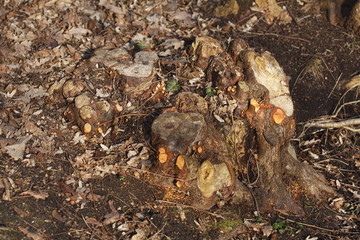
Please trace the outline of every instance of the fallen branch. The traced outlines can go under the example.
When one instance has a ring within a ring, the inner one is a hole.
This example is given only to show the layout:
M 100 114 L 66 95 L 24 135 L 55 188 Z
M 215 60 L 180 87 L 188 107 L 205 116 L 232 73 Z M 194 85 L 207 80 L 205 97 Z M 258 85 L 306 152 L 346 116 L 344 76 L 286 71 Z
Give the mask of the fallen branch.
M 356 101 L 352 101 L 344 103 L 333 112 L 335 113 L 331 116 L 326 116 L 321 118 L 317 120 L 314 120 L 305 124 L 305 128 L 306 127 L 331 128 L 344 128 L 350 131 L 355 132 L 360 132 L 360 128 L 355 128 L 352 126 L 356 125 L 360 125 L 360 118 L 349 119 L 343 120 L 336 120 L 340 111 L 346 106 L 349 105 L 356 104 L 360 102 L 360 100 L 354 100 Z
M 360 123 L 360 118 L 355 118 L 357 119 L 351 119 L 339 121 L 331 120 L 323 120 L 310 122 L 305 124 L 305 127 L 311 127 L 330 128 L 345 128 L 352 131 L 356 132 L 360 132 L 360 129 L 352 128 L 349 126 L 359 125 Z

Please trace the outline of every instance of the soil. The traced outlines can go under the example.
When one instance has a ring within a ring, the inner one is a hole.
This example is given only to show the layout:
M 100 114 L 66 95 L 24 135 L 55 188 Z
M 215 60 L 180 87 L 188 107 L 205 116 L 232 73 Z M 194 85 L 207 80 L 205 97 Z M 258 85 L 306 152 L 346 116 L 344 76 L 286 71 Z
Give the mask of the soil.
M 295 21 L 285 24 L 278 21 L 268 24 L 261 13 L 247 9 L 225 18 L 216 18 L 211 14 L 215 6 L 223 4 L 217 1 L 204 1 L 201 6 L 195 1 L 169 1 L 168 8 L 174 6 L 191 14 L 173 16 L 173 11 L 160 9 L 161 1 L 125 1 L 121 3 L 110 1 L 1 1 L 0 56 L 0 147 L 0 239 L 234 239 L 359 239 L 359 175 L 360 159 L 359 134 L 346 128 L 305 128 L 305 123 L 309 120 L 332 114 L 342 103 L 357 100 L 358 88 L 347 92 L 345 86 L 349 80 L 360 73 L 360 37 L 344 28 L 330 24 L 325 13 L 317 14 L 304 13 L 296 0 L 286 1 L 286 7 Z M 277 212 L 260 213 L 253 209 L 244 209 L 236 205 L 217 206 L 208 211 L 200 210 L 176 200 L 177 192 L 172 195 L 151 181 L 152 173 L 148 170 L 157 155 L 150 145 L 150 127 L 154 119 L 165 108 L 171 107 L 171 99 L 180 91 L 194 91 L 207 98 L 205 81 L 193 86 L 183 79 L 184 63 L 190 58 L 187 51 L 194 38 L 206 33 L 226 43 L 231 39 L 242 38 L 258 52 L 270 51 L 290 78 L 290 91 L 294 102 L 297 133 L 293 141 L 299 160 L 311 165 L 324 174 L 329 183 L 339 194 L 338 198 L 322 202 L 299 192 L 299 198 L 306 213 L 304 217 L 285 216 Z M 167 89 L 164 96 L 155 101 L 148 97 L 125 94 L 119 75 L 110 67 L 88 62 L 96 50 L 106 45 L 109 49 L 128 44 L 134 55 L 137 51 L 135 35 L 139 33 L 148 51 L 163 52 L 168 48 L 162 44 L 168 39 L 184 40 L 184 46 L 170 48 L 172 54 L 159 58 L 156 83 L 177 78 L 180 89 L 174 91 Z M 63 116 L 68 103 L 59 91 L 49 92 L 52 85 L 63 80 L 77 79 L 86 81 L 94 89 L 101 89 L 108 100 L 115 101 L 124 108 L 110 125 L 115 130 L 105 136 L 95 136 L 85 140 L 77 125 Z M 20 158 L 16 159 L 5 148 L 30 135 Z M 338 118 L 347 119 L 359 117 L 359 103 L 347 105 L 340 113 Z M 236 26 L 241 26 L 256 14 L 259 19 L 249 32 L 240 31 Z M 138 157 L 136 166 L 129 163 L 131 157 L 130 151 Z

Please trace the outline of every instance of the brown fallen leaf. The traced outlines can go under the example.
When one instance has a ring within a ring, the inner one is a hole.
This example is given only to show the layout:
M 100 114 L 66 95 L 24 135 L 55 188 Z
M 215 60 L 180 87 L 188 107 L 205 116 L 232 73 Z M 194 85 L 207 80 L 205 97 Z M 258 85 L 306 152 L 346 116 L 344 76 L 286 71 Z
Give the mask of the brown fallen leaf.
M 103 224 L 106 225 L 108 225 L 118 221 L 119 219 L 120 221 L 121 216 L 113 204 L 113 202 L 111 199 L 109 202 L 109 206 L 111 210 L 111 213 L 109 213 L 105 215 L 105 219 L 103 220 Z
M 29 216 L 31 214 L 27 211 L 25 211 L 15 206 L 14 205 L 13 209 L 21 218 Z
M 29 195 L 35 198 L 35 199 L 39 199 L 43 200 L 47 198 L 50 195 L 46 192 L 42 192 L 44 191 L 35 192 L 30 190 L 28 191 L 26 191 L 20 194 L 21 195 Z
M 96 219 L 94 218 L 86 218 L 85 221 L 87 224 L 95 225 L 100 226 L 104 225 Z
M 10 182 L 8 178 L 0 178 L 0 189 L 4 188 L 5 189 L 3 194 L 2 197 L 3 200 L 8 201 L 11 199 L 11 186 Z
M 18 142 L 11 145 L 5 146 L 4 148 L 10 156 L 16 160 L 21 159 L 23 159 L 25 148 L 26 143 L 32 138 L 32 135 L 29 136 L 18 141 Z
M 56 211 L 58 210 L 53 210 L 51 216 L 52 214 L 53 219 L 54 217 L 55 219 L 60 221 L 61 222 L 65 223 L 67 221 Z
M 43 240 L 46 238 L 41 234 L 40 234 L 35 230 L 30 229 L 30 227 L 26 227 L 26 228 L 19 226 L 21 227 L 18 227 L 21 232 L 25 234 L 28 238 L 35 240 Z
M 335 208 L 337 210 L 341 209 L 341 208 L 343 205 L 345 201 L 346 200 L 342 197 L 338 197 L 340 198 L 335 198 L 330 204 L 329 206 Z
M 1 148 L 8 145 L 16 143 L 16 140 L 12 138 L 6 138 L 0 137 L 0 148 Z

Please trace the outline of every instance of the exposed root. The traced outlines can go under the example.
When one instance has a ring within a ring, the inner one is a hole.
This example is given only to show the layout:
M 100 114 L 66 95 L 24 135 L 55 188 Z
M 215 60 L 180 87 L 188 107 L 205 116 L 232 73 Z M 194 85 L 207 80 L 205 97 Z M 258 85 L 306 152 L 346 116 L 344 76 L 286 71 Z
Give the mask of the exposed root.
M 360 103 L 360 100 L 354 100 L 356 101 L 352 101 L 344 103 L 333 112 L 335 113 L 331 116 L 325 116 L 318 119 L 307 122 L 305 125 L 306 128 L 312 127 L 323 128 L 344 128 L 350 131 L 355 132 L 360 132 L 360 128 L 355 127 L 353 126 L 360 125 L 360 118 L 349 119 L 343 120 L 338 120 L 338 116 L 340 111 L 346 106 Z
M 293 158 L 287 151 L 283 151 L 284 154 L 282 159 L 286 159 L 285 172 L 289 178 L 295 179 L 296 182 L 305 189 L 305 191 L 317 197 L 318 198 L 325 195 L 336 195 L 335 191 L 330 187 L 324 177 L 320 174 L 315 171 L 312 167 Z

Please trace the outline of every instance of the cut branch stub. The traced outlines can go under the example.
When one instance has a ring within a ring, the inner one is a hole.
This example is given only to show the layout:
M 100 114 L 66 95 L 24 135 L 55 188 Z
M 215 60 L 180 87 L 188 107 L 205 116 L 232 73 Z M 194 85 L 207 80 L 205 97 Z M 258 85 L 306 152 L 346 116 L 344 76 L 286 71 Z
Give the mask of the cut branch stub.
M 205 122 L 204 118 L 201 114 L 195 113 L 185 113 L 171 112 L 167 112 L 162 114 L 153 122 L 152 129 L 152 137 L 154 145 L 161 145 L 166 146 L 173 152 L 179 154 L 185 154 L 196 142 L 201 140 L 204 136 L 207 130 L 207 126 Z
M 208 80 L 215 84 L 214 88 L 215 87 L 222 90 L 227 89 L 231 86 L 233 86 L 239 81 L 243 80 L 244 76 L 242 70 L 242 65 L 234 62 L 229 54 L 225 52 L 217 55 L 213 57 L 206 71 L 206 76 Z
M 267 52 L 258 55 L 254 50 L 243 49 L 243 41 L 235 41 L 229 50 L 233 56 L 220 52 L 221 47 L 218 41 L 208 37 L 197 39 L 193 46 L 193 54 L 201 54 L 193 57 L 194 65 L 201 67 L 207 66 L 210 72 L 207 76 L 209 82 L 213 80 L 213 74 L 224 73 L 218 83 L 220 88 L 228 84 L 232 87 L 236 86 L 236 94 L 222 95 L 225 100 L 233 99 L 237 101 L 238 108 L 234 115 L 233 109 L 228 114 L 236 118 L 228 127 L 226 121 L 221 131 L 225 134 L 224 138 L 210 121 L 197 112 L 205 114 L 203 110 L 216 109 L 217 106 L 207 106 L 199 96 L 187 93 L 180 94 L 173 108 L 188 113 L 166 112 L 156 118 L 152 126 L 152 143 L 159 153 L 159 160 L 153 170 L 171 177 L 170 187 L 176 186 L 189 193 L 194 206 L 204 209 L 210 209 L 218 200 L 232 198 L 238 204 L 244 204 L 253 195 L 258 206 L 261 211 L 267 211 L 276 210 L 282 213 L 300 215 L 304 212 L 292 195 L 289 189 L 293 186 L 299 186 L 303 190 L 319 199 L 335 194 L 333 190 L 329 187 L 325 179 L 310 166 L 298 161 L 288 152 L 291 148 L 290 141 L 295 131 L 294 109 L 288 86 L 289 79 L 273 56 Z M 231 82 L 231 76 L 237 76 L 234 71 L 243 67 L 242 73 L 246 75 L 242 80 Z M 251 181 L 254 193 L 250 194 L 248 188 L 237 179 L 243 182 Z M 164 161 L 160 156 L 163 152 L 172 156 Z M 247 131 L 251 127 L 256 131 Z M 199 112 L 199 106 L 204 106 Z M 209 63 L 212 58 L 213 64 Z
M 208 125 L 202 115 L 198 113 L 189 113 L 165 112 L 155 119 L 152 126 L 152 143 L 158 150 L 158 164 L 155 164 L 153 171 L 163 174 L 166 178 L 156 180 L 169 188 L 171 185 L 190 191 L 190 201 L 198 207 L 207 209 L 213 206 L 219 198 L 227 198 L 231 195 L 235 181 L 235 176 L 224 139 L 219 132 Z M 163 154 L 167 155 L 166 161 L 161 160 Z M 171 176 L 173 180 L 166 180 Z
M 224 187 L 229 187 L 233 185 L 232 177 L 226 164 L 224 163 L 216 164 L 212 164 L 210 160 L 205 160 L 201 165 L 198 171 L 197 181 L 197 185 L 201 192 L 204 197 L 208 198 L 212 197 L 215 192 L 222 189 Z
M 155 166 L 156 170 L 155 170 L 167 176 L 167 179 L 159 179 L 160 183 L 166 186 L 173 186 L 175 178 L 185 179 L 189 172 L 188 166 L 192 166 L 192 164 L 185 163 L 185 155 L 190 151 L 194 144 L 204 138 L 207 128 L 203 115 L 196 113 L 165 112 L 155 119 L 152 125 L 152 144 L 159 151 L 158 162 Z M 184 163 L 181 163 L 181 158 L 184 158 Z
M 90 58 L 90 62 L 97 63 L 101 63 L 110 68 L 117 70 L 120 76 L 121 82 L 123 83 L 124 93 L 132 97 L 139 97 L 146 91 L 150 88 L 153 82 L 155 70 L 154 65 L 158 58 L 156 52 L 142 51 L 136 53 L 134 58 L 131 62 L 131 56 L 125 48 L 117 48 L 115 49 L 100 49 L 94 52 L 94 56 Z
M 200 68 L 204 71 L 207 67 L 209 63 L 210 58 L 220 53 L 224 52 L 224 48 L 221 43 L 221 42 L 217 40 L 210 37 L 205 36 L 203 37 L 198 37 L 191 46 L 190 51 L 190 55 L 192 55 L 192 59 L 196 66 Z
M 284 110 L 287 116 L 292 116 L 294 111 L 293 103 L 290 95 L 289 86 L 288 88 L 289 79 L 286 75 L 281 67 L 274 57 L 268 52 L 264 52 L 263 54 L 259 54 L 252 50 L 244 51 L 244 59 L 247 71 L 247 77 L 255 81 L 256 84 L 259 84 L 265 87 L 268 93 L 268 97 L 267 101 L 271 104 Z
M 304 213 L 303 210 L 292 197 L 287 188 L 292 184 L 298 184 L 309 193 L 320 199 L 328 194 L 333 195 L 334 193 L 331 189 L 325 182 L 324 178 L 306 164 L 296 161 L 288 152 L 289 146 L 289 142 L 295 131 L 295 122 L 292 116 L 293 112 L 293 104 L 289 93 L 288 84 L 288 79 L 282 69 L 274 58 L 268 53 L 258 54 L 253 51 L 246 51 L 243 56 L 247 67 L 247 76 L 250 80 L 248 83 L 250 89 L 260 85 L 266 88 L 266 94 L 259 94 L 255 91 L 249 91 L 253 95 L 248 109 L 245 113 L 247 119 L 252 128 L 256 129 L 258 152 L 258 187 L 255 194 L 261 210 L 276 210 L 286 214 L 293 214 L 300 215 Z M 260 98 L 265 103 L 261 104 L 256 100 Z
M 74 102 L 69 105 L 64 114 L 70 121 L 74 121 L 78 125 L 82 132 L 89 135 L 100 134 L 104 133 L 111 124 L 111 120 L 114 118 L 114 113 L 120 110 L 118 104 L 111 104 L 107 101 L 103 99 L 98 100 L 90 94 L 84 93 L 75 97 Z

